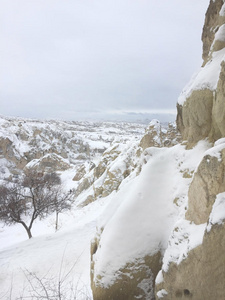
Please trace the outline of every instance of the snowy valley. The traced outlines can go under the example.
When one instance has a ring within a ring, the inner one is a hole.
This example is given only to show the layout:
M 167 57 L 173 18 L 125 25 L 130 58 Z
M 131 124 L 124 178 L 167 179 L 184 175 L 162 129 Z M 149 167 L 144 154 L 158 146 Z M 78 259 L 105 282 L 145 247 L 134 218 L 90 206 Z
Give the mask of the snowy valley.
M 36 219 L 32 228 L 33 238 L 28 239 L 25 231 L 19 223 L 8 227 L 2 220 L 0 224 L 0 299 L 16 300 L 21 299 L 88 300 L 164 300 L 187 299 L 200 300 L 225 299 L 225 262 L 224 258 L 225 244 L 225 71 L 225 4 L 223 0 L 211 0 L 206 15 L 202 38 L 203 44 L 203 65 L 183 90 L 177 104 L 177 123 L 162 124 L 157 120 L 152 120 L 147 126 L 135 123 L 101 123 L 28 120 L 4 117 L 0 117 L 0 178 L 1 184 L 18 180 L 32 168 L 41 174 L 55 172 L 60 176 L 64 191 L 71 191 L 74 200 L 71 209 L 59 214 L 59 226 L 55 233 L 55 214 L 48 214 L 43 220 Z M 24 214 L 25 221 L 29 215 Z
M 32 169 L 46 173 L 56 172 L 60 175 L 64 189 L 73 191 L 74 204 L 71 210 L 59 215 L 59 230 L 55 233 L 55 215 L 53 214 L 42 220 L 36 219 L 32 229 L 33 238 L 29 240 L 23 227 L 19 223 L 7 227 L 2 221 L 0 234 L 1 244 L 1 299 L 22 299 L 26 297 L 36 297 L 29 280 L 33 273 L 48 286 L 51 278 L 51 285 L 57 285 L 60 269 L 63 273 L 62 277 L 69 272 L 64 284 L 67 291 L 71 289 L 67 287 L 72 284 L 72 292 L 76 294 L 77 299 L 92 299 L 90 287 L 90 248 L 91 242 L 95 237 L 100 216 L 107 216 L 104 212 L 111 201 L 116 202 L 119 208 L 120 200 L 117 194 L 124 184 L 135 181 L 144 166 L 152 155 L 147 149 L 151 146 L 157 147 L 172 146 L 178 143 L 180 136 L 177 132 L 175 124 L 161 125 L 157 120 L 153 120 L 148 126 L 136 123 L 100 123 L 78 122 L 46 121 L 1 117 L 1 184 L 12 181 L 19 180 L 27 170 Z M 32 278 L 32 283 L 37 284 L 37 290 L 43 291 L 36 278 Z
M 65 273 L 75 264 L 71 275 L 77 279 L 73 283 L 80 289 L 81 284 L 83 294 L 83 287 L 90 295 L 90 244 L 95 235 L 100 216 L 109 217 L 103 210 L 112 202 L 114 208 L 110 208 L 111 213 L 120 206 L 127 196 L 119 194 L 131 189 L 131 185 L 137 185 L 136 181 L 147 162 L 159 156 L 158 151 L 163 154 L 165 145 L 173 146 L 178 143 L 180 137 L 174 124 L 169 124 L 168 128 L 154 119 L 145 131 L 144 125 L 124 123 L 105 123 L 99 124 L 81 123 L 73 124 L 56 121 L 43 122 L 31 120 L 1 118 L 1 133 L 2 139 L 1 146 L 1 182 L 8 181 L 19 178 L 27 168 L 35 168 L 43 172 L 55 171 L 60 174 L 65 189 L 74 189 L 75 203 L 72 210 L 60 215 L 60 230 L 54 233 L 54 214 L 43 220 L 36 220 L 33 229 L 33 239 L 27 241 L 26 233 L 20 224 L 8 227 L 2 223 L 1 228 L 2 277 L 1 284 L 2 298 L 9 293 L 12 284 L 12 297 L 28 293 L 30 289 L 26 276 L 26 271 L 41 277 L 46 276 L 50 278 L 58 273 L 62 262 Z M 147 193 L 137 186 L 132 193 Z M 161 163 L 162 169 L 166 159 Z M 153 175 L 157 181 L 159 177 Z M 144 182 L 148 180 L 146 175 Z M 148 225 L 144 230 L 148 229 Z

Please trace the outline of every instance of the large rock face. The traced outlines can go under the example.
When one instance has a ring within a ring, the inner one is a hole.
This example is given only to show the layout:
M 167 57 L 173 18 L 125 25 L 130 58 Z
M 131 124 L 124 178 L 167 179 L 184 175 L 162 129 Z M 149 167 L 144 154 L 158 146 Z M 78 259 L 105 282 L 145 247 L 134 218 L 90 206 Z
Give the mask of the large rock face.
M 127 185 L 125 177 L 121 182 L 115 197 L 111 197 L 108 217 L 99 223 L 99 233 L 93 242 L 91 253 L 91 277 L 94 300 L 111 299 L 109 300 L 128 299 L 159 300 L 190 299 L 199 300 L 224 299 L 225 291 L 225 261 L 224 257 L 225 247 L 225 90 L 225 5 L 223 0 L 211 0 L 207 12 L 202 36 L 203 44 L 203 66 L 183 91 L 178 102 L 177 126 L 185 143 L 168 148 L 159 124 L 156 122 L 150 125 L 140 143 L 140 148 L 136 153 L 146 161 L 146 165 L 141 167 L 137 177 Z M 155 274 L 161 269 L 155 279 Z M 144 287 L 140 289 L 142 282 Z
M 204 61 L 203 66 L 208 62 L 211 57 L 212 52 L 220 50 L 225 47 L 225 45 L 224 40 L 220 39 L 215 40 L 215 36 L 221 25 L 223 25 L 225 20 L 224 15 L 224 9 L 223 5 L 224 1 L 222 0 L 217 0 L 215 1 L 211 0 L 208 9 L 206 13 L 205 22 L 203 29 L 202 36 L 203 48 L 203 52 L 202 56 Z
M 225 139 L 222 139 L 216 146 L 207 151 L 194 175 L 192 182 L 189 189 L 188 208 L 186 215 L 186 219 L 180 220 L 175 226 L 169 241 L 169 245 L 163 259 L 163 266 L 156 280 L 156 298 L 168 300 L 192 298 L 191 299 L 199 300 L 224 299 L 225 287 L 224 283 L 225 275 L 225 261 L 224 257 L 225 247 L 225 241 L 224 237 L 225 231 L 225 182 L 224 169 Z
M 218 139 L 225 136 L 224 122 L 225 118 L 225 107 L 224 86 L 225 82 L 224 69 L 225 49 L 225 5 L 223 0 L 211 0 L 206 15 L 205 23 L 202 36 L 203 46 L 203 65 L 199 72 L 192 79 L 182 92 L 177 105 L 177 125 L 182 135 L 183 139 L 188 141 L 188 147 L 192 147 L 197 142 L 202 139 L 208 138 L 213 142 Z
M 224 299 L 225 287 L 224 288 L 225 272 L 225 258 L 224 260 L 225 242 L 224 236 L 225 234 L 225 224 L 214 225 L 210 231 L 211 232 L 205 232 L 202 244 L 190 251 L 187 258 L 178 265 L 175 263 L 171 263 L 168 272 L 163 272 L 163 281 L 157 285 L 156 291 L 157 299 L 171 300 L 180 299 L 208 300 L 215 299 Z
M 198 74 L 194 77 L 181 94 L 178 104 L 177 124 L 184 140 L 187 140 L 188 149 L 194 146 L 199 140 L 207 138 L 215 144 L 204 155 L 195 172 L 187 194 L 187 206 L 184 216 L 175 223 L 163 259 L 162 269 L 157 276 L 155 294 L 157 300 L 192 299 L 199 300 L 224 299 L 225 291 L 225 261 L 224 257 L 225 249 L 225 161 L 225 47 L 225 5 L 223 0 L 211 0 L 207 12 L 202 36 L 203 44 L 203 66 Z
M 215 156 L 211 156 L 210 153 L 205 155 L 198 168 L 195 174 L 192 182 L 190 186 L 188 195 L 189 201 L 188 210 L 186 214 L 186 218 L 192 221 L 196 224 L 199 224 L 207 222 L 214 203 L 216 198 L 216 195 L 220 193 L 225 192 L 225 148 L 219 154 L 219 158 Z
M 225 101 L 224 103 L 225 95 L 225 63 L 224 60 L 221 64 L 221 71 L 220 76 L 217 87 L 217 92 L 213 100 L 212 113 L 212 126 L 211 135 L 215 141 L 216 140 L 225 136 Z
M 188 140 L 189 146 L 193 145 L 198 141 L 204 138 L 208 137 L 211 130 L 212 124 L 212 118 L 213 96 L 213 91 L 208 89 L 199 90 L 193 91 L 191 95 L 187 99 L 183 106 L 178 103 L 178 110 L 177 121 L 178 127 L 181 133 L 184 140 Z

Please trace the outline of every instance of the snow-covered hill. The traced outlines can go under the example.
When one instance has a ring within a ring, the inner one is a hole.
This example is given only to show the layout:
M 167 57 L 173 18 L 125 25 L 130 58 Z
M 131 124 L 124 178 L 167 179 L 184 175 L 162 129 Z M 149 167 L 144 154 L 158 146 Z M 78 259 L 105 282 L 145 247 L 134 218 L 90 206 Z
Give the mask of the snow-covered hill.
M 72 210 L 60 215 L 59 222 L 59 231 L 54 233 L 55 216 L 51 215 L 43 220 L 36 220 L 33 229 L 33 239 L 27 240 L 26 232 L 20 224 L 9 227 L 1 223 L 0 241 L 1 273 L 0 283 L 1 297 L 10 297 L 15 300 L 21 295 L 30 297 L 33 292 L 30 283 L 40 285 L 36 289 L 41 290 L 39 279 L 43 278 L 44 284 L 48 285 L 51 278 L 51 284 L 56 284 L 59 277 L 69 273 L 64 285 L 68 291 L 68 286 L 72 284 L 74 293 L 80 299 L 92 298 L 90 288 L 90 249 L 91 241 L 95 238 L 100 216 L 109 216 L 104 211 L 113 200 L 114 208 L 110 207 L 111 213 L 121 205 L 121 193 L 127 185 L 137 185 L 136 181 L 140 176 L 142 169 L 150 158 L 154 160 L 158 155 L 155 147 L 149 149 L 149 146 L 158 146 L 163 150 L 164 144 L 172 146 L 178 143 L 179 137 L 175 126 L 171 124 L 167 127 L 163 126 L 156 120 L 152 121 L 145 131 L 143 125 L 123 123 L 68 123 L 56 121 L 45 122 L 19 119 L 1 118 L 1 135 L 3 141 L 8 140 L 9 147 L 2 147 L 1 157 L 2 181 L 13 179 L 15 175 L 20 176 L 26 168 L 40 168 L 45 171 L 56 171 L 60 174 L 65 188 L 74 188 L 76 200 Z M 89 150 L 88 155 L 86 150 L 81 153 L 81 144 L 86 146 Z M 16 163 L 20 160 L 26 161 L 23 166 Z M 50 154 L 51 161 L 47 160 L 48 164 L 43 164 Z M 53 157 L 59 158 L 60 162 L 53 161 Z M 105 146 L 107 150 L 102 153 Z M 86 186 L 83 182 L 90 183 Z
M 0 179 L 6 179 L 12 176 L 18 176 L 29 162 L 29 166 L 42 163 L 41 167 L 45 169 L 49 167 L 58 171 L 64 171 L 70 168 L 75 167 L 86 161 L 95 161 L 112 143 L 117 142 L 125 143 L 131 139 L 138 139 L 144 132 L 145 125 L 141 124 L 124 123 L 78 122 L 69 122 L 52 120 L 50 121 L 44 121 L 28 119 L 0 117 Z

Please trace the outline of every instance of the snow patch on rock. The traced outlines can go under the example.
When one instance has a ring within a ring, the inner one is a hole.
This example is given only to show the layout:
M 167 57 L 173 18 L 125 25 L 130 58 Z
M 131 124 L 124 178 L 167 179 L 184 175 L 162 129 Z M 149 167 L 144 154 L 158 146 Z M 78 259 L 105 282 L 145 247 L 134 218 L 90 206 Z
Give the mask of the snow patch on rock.
M 225 192 L 217 195 L 215 202 L 213 206 L 212 211 L 210 215 L 209 220 L 207 227 L 207 228 L 208 233 L 211 229 L 213 225 L 217 224 L 219 225 L 224 224 L 225 220 Z
M 219 78 L 221 67 L 221 63 L 224 59 L 225 55 L 225 49 L 221 50 L 213 53 L 212 58 L 208 63 L 197 72 L 193 75 L 190 81 L 185 87 L 181 93 L 178 99 L 178 104 L 183 105 L 184 105 L 186 99 L 190 97 L 193 91 L 197 90 L 201 90 L 208 89 L 213 91 L 216 89 Z

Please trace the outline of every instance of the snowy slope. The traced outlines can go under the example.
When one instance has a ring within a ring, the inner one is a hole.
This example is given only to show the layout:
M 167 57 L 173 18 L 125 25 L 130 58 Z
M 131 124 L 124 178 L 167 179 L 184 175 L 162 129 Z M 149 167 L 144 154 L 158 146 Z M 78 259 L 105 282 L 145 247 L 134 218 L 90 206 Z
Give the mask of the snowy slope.
M 90 258 L 90 242 L 94 235 L 96 226 L 96 219 L 101 213 L 104 207 L 104 201 L 99 201 L 83 209 L 75 208 L 69 213 L 60 216 L 61 229 L 56 234 L 54 231 L 54 215 L 43 221 L 36 221 L 33 232 L 35 237 L 28 241 L 24 230 L 19 224 L 9 228 L 1 226 L 1 230 L 0 237 L 1 241 L 0 260 L 0 267 L 1 271 L 0 278 L 0 299 L 7 299 L 11 292 L 11 299 L 16 299 L 20 295 L 26 296 L 30 297 L 32 293 L 30 291 L 31 287 L 28 281 L 27 274 L 31 272 L 41 278 L 45 277 L 44 281 L 47 286 L 50 281 L 52 285 L 58 284 L 61 269 L 61 277 L 64 278 L 69 271 L 68 277 L 63 284 L 63 288 L 69 290 L 71 285 L 78 299 L 91 299 L 90 282 L 89 278 Z M 32 279 L 34 285 L 37 283 Z
M 1 266 L 0 285 L 1 296 L 9 294 L 12 285 L 12 300 L 22 293 L 32 293 L 28 280 L 25 276 L 26 272 L 31 272 L 40 278 L 45 277 L 47 282 L 49 278 L 54 278 L 51 282 L 57 281 L 61 268 L 64 275 L 72 269 L 65 284 L 66 288 L 71 282 L 80 300 L 85 299 L 90 293 L 90 242 L 96 234 L 96 228 L 104 227 L 101 243 L 101 250 L 95 255 L 96 271 L 100 274 L 107 264 L 107 273 L 105 275 L 103 284 L 108 285 L 113 279 L 116 269 L 124 265 L 126 261 L 142 255 L 150 251 L 154 252 L 159 247 L 163 252 L 167 244 L 169 234 L 177 217 L 184 214 L 186 203 L 186 192 L 191 179 L 182 176 L 188 172 L 192 174 L 201 159 L 205 150 L 210 146 L 206 143 L 202 142 L 192 150 L 185 150 L 184 146 L 178 145 L 171 148 L 149 148 L 145 150 L 145 158 L 147 162 L 138 176 L 130 175 L 123 182 L 118 192 L 114 192 L 107 197 L 99 199 L 85 207 L 75 206 L 71 212 L 60 215 L 60 230 L 54 234 L 54 214 L 43 221 L 37 221 L 34 225 L 34 239 L 28 240 L 22 227 L 18 225 L 11 227 L 1 227 L 0 237 L 1 241 L 0 262 Z M 112 241 L 116 241 L 117 248 L 112 247 Z
M 166 248 L 171 233 L 175 223 L 181 218 L 183 218 L 187 207 L 187 193 L 193 172 L 200 161 L 204 153 L 209 147 L 208 142 L 200 142 L 193 150 L 185 150 L 185 146 L 177 145 L 171 148 L 148 148 L 149 159 L 139 176 L 130 180 L 122 184 L 118 193 L 113 195 L 107 208 L 98 224 L 100 239 L 98 249 L 93 259 L 95 264 L 94 271 L 96 284 L 106 288 L 112 285 L 118 278 L 121 269 L 130 263 L 147 255 L 153 255 L 159 251 L 163 254 Z
M 33 272 L 40 277 L 48 273 L 48 278 L 58 278 L 61 263 L 63 259 L 63 271 L 67 272 L 74 265 L 66 284 L 72 280 L 75 287 L 79 281 L 80 286 L 88 291 L 82 296 L 83 288 L 78 299 L 83 299 L 89 290 L 90 241 L 94 236 L 97 216 L 101 213 L 107 199 L 101 199 L 87 207 L 81 208 L 75 203 L 72 211 L 59 216 L 59 232 L 54 232 L 55 215 L 53 215 L 44 220 L 36 220 L 32 229 L 33 239 L 27 241 L 27 236 L 22 226 L 19 224 L 9 227 L 0 222 L 0 266 L 1 270 L 0 279 L 0 299 L 4 299 L 10 293 L 11 285 L 13 286 L 11 299 L 15 299 L 22 293 L 28 292 L 29 286 L 25 273 Z M 126 145 L 127 142 L 138 140 L 143 135 L 145 126 L 141 124 L 121 123 L 70 122 L 56 121 L 44 121 L 25 119 L 0 117 L 0 177 L 2 181 L 16 175 L 22 174 L 24 167 L 35 167 L 41 164 L 45 159 L 54 158 L 54 163 L 60 162 L 69 167 L 60 171 L 63 186 L 68 190 L 76 187 L 77 183 L 72 180 L 80 163 L 87 164 L 87 170 L 91 163 L 97 163 L 105 149 L 116 144 Z M 22 161 L 22 166 L 18 163 Z
M 111 124 L 109 129 L 103 126 L 98 129 L 104 132 L 106 141 L 113 134 L 113 143 L 102 157 L 108 161 L 107 171 L 94 182 L 95 186 L 85 190 L 79 195 L 71 211 L 59 215 L 59 231 L 54 233 L 55 216 L 51 215 L 44 220 L 36 220 L 33 229 L 33 238 L 28 240 L 25 232 L 20 224 L 8 227 L 0 223 L 0 298 L 5 299 L 11 295 L 12 300 L 17 299 L 21 295 L 31 297 L 34 293 L 31 284 L 35 286 L 35 290 L 43 292 L 37 281 L 41 279 L 45 285 L 57 285 L 59 279 L 66 279 L 63 285 L 67 292 L 73 290 L 79 300 L 92 299 L 90 287 L 90 245 L 96 234 L 101 236 L 98 250 L 94 256 L 95 270 L 95 280 L 105 288 L 115 281 L 118 270 L 131 261 L 159 251 L 163 254 L 166 250 L 169 237 L 176 223 L 184 217 L 187 205 L 187 191 L 194 172 L 205 152 L 211 146 L 205 141 L 200 142 L 193 150 L 186 150 L 184 145 L 178 144 L 169 148 L 165 147 L 151 147 L 141 150 L 139 144 L 138 135 L 142 129 L 137 133 L 132 125 L 126 134 L 120 130 L 121 125 Z M 82 204 L 92 191 L 103 184 L 107 174 L 115 174 L 119 177 L 128 167 L 129 171 L 122 179 L 118 188 L 105 197 L 101 195 L 97 196 L 94 202 L 84 206 Z M 73 179 L 75 169 L 71 168 L 61 173 L 62 181 L 66 188 L 73 188 L 76 184 Z M 174 252 L 169 252 L 168 261 L 170 260 Z M 93 170 L 91 170 L 88 176 L 93 176 Z M 103 276 L 100 282 L 98 274 Z M 219 143 L 216 147 L 221 147 Z M 84 136 L 88 134 L 84 132 Z

